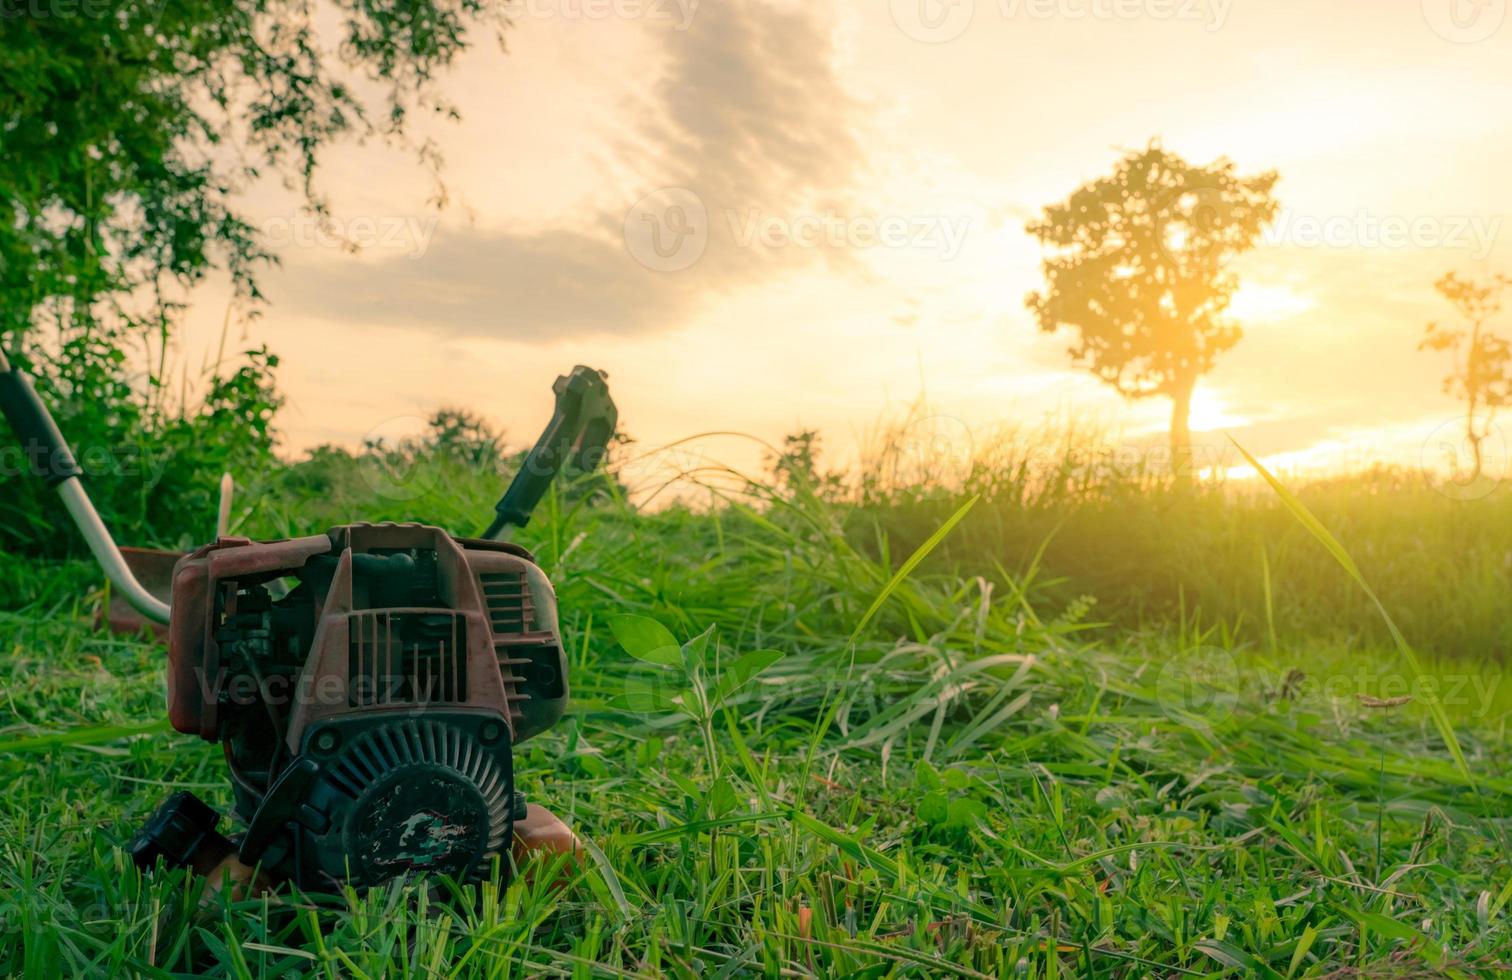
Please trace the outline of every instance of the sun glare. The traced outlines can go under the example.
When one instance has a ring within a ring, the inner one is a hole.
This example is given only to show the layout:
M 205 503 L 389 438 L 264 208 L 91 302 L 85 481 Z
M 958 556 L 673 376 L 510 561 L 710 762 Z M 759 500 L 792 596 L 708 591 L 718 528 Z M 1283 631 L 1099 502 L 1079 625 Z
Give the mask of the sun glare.
M 1229 314 L 1243 325 L 1282 321 L 1312 309 L 1317 304 L 1313 298 L 1298 292 L 1290 286 L 1245 282 L 1235 293 L 1230 303 Z
M 1193 433 L 1202 433 L 1248 425 L 1253 421 L 1250 417 L 1229 412 L 1221 395 L 1216 392 L 1199 388 L 1194 394 L 1189 419 L 1190 428 Z

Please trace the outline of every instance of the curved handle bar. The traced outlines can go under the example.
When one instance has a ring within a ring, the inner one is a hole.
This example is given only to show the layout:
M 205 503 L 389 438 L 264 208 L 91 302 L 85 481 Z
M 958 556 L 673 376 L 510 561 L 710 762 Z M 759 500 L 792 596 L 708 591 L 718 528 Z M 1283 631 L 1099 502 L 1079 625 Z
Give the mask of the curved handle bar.
M 4 354 L 0 351 L 0 409 L 20 440 L 31 471 L 56 490 L 107 578 L 138 612 L 150 620 L 165 624 L 169 621 L 169 605 L 150 593 L 134 576 L 79 480 L 82 471 L 51 415 L 26 374 L 13 368 Z

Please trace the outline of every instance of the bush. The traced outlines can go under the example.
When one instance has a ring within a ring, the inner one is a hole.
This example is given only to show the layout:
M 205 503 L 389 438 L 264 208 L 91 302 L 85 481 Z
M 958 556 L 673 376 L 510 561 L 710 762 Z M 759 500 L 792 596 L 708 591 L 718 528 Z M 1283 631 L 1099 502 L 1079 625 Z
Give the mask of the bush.
M 175 404 L 160 375 L 150 374 L 144 383 L 134 384 L 125 350 L 129 335 L 96 326 L 78 329 L 50 351 L 32 343 L 12 358 L 31 375 L 85 472 L 85 485 L 107 525 L 126 543 L 184 547 L 213 533 L 221 474 L 228 471 L 244 478 L 275 463 L 273 417 L 281 402 L 273 378 L 279 359 L 264 348 L 244 352 L 240 365 L 227 374 L 215 369 L 203 383 L 203 398 L 193 403 L 182 395 Z M 25 555 L 55 557 L 85 553 L 84 544 L 55 495 L 28 474 L 20 447 L 9 435 L 0 453 L 0 549 Z

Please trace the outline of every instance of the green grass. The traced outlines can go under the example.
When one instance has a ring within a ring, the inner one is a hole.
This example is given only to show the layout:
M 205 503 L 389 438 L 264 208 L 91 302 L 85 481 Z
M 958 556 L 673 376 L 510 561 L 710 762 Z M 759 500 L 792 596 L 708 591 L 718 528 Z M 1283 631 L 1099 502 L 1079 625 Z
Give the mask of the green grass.
M 1098 597 L 1098 616 L 1125 631 L 1151 621 L 1175 620 L 1198 611 L 1250 643 L 1269 645 L 1272 631 L 1282 643 L 1311 644 L 1321 639 L 1362 649 L 1393 646 L 1392 637 L 1369 598 L 1262 483 L 1212 488 L 1177 495 L 1162 487 L 1121 486 L 1071 499 L 1022 502 L 1016 493 L 987 498 L 942 551 L 948 563 L 991 571 L 993 560 L 1013 571 L 1036 560 L 1048 594 L 1064 601 L 1084 592 Z M 1512 487 L 1502 486 L 1485 498 L 1461 500 L 1436 491 L 1415 472 L 1382 471 L 1301 485 L 1297 494 L 1369 571 L 1373 587 L 1417 648 L 1445 657 L 1506 663 L 1512 650 L 1512 618 L 1505 614 L 1512 587 Z M 869 511 L 904 545 L 921 540 L 950 513 L 957 495 L 931 495 L 917 501 L 887 496 Z M 1267 569 L 1273 590 L 1267 603 Z
M 799 490 L 702 514 L 573 505 L 556 496 L 523 536 L 558 585 L 575 686 L 569 719 L 518 751 L 523 789 L 564 816 L 592 846 L 593 859 L 564 886 L 465 887 L 410 881 L 363 893 L 198 903 L 196 884 L 174 873 L 140 877 L 118 848 L 148 811 L 175 787 L 229 803 L 218 747 L 162 731 L 162 651 L 91 627 L 95 576 L 82 564 L 11 566 L 5 573 L 11 610 L 1 614 L 0 970 L 8 974 L 415 976 L 658 975 L 1324 976 L 1499 975 L 1512 968 L 1512 875 L 1507 860 L 1512 774 L 1500 664 L 1432 658 L 1418 676 L 1356 607 L 1335 612 L 1342 630 L 1299 643 L 1286 604 L 1249 604 L 1244 617 L 1209 614 L 1201 604 L 1103 627 L 1077 587 L 1029 560 L 996 561 L 976 529 L 1002 504 L 978 503 L 916 567 L 908 559 L 962 507 L 958 498 L 883 515 L 823 501 Z M 491 481 L 449 469 L 428 493 L 365 507 L 360 485 L 250 487 L 239 524 L 258 536 L 304 532 L 346 519 L 424 516 L 466 532 L 487 509 Z M 653 618 L 686 642 L 711 627 L 709 684 L 754 650 L 783 656 L 699 717 L 663 710 L 654 694 L 683 686 L 676 669 L 637 661 L 615 642 L 609 621 L 626 613 Z M 1426 704 L 1436 695 L 1469 771 L 1459 768 Z M 1396 708 L 1369 708 L 1356 694 L 1417 698 Z M 1273 595 L 1289 595 L 1288 563 L 1271 562 Z M 1310 575 L 1335 562 L 1315 543 Z M 1380 555 L 1355 555 L 1371 584 Z

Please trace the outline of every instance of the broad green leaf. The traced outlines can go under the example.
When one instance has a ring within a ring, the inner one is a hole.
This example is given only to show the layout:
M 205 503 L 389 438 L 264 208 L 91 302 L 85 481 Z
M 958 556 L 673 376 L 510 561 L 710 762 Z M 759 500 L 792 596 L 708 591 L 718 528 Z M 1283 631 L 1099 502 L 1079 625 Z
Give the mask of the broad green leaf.
M 744 654 L 721 671 L 712 699 L 714 704 L 720 704 L 752 680 L 759 674 L 783 658 L 785 653 L 775 650 L 758 650 Z
M 948 798 L 943 790 L 932 790 L 922 797 L 916 809 L 916 814 L 919 820 L 926 824 L 933 826 L 940 826 L 945 824 L 949 818 L 949 803 Z
M 978 818 L 986 818 L 989 807 L 981 801 L 971 797 L 960 797 L 950 801 L 947 810 L 947 817 L 943 826 L 952 829 L 969 829 L 974 826 Z
M 709 792 L 707 801 L 711 817 L 718 819 L 728 814 L 738 806 L 739 800 L 733 787 L 727 777 L 716 780 Z
M 627 899 L 618 875 L 607 857 L 600 848 L 595 845 L 590 838 L 585 837 L 582 843 L 584 848 L 589 854 L 600 873 L 599 879 L 607 889 L 612 897 L 615 905 L 623 918 L 629 918 L 636 909 Z
M 943 787 L 943 782 L 940 775 L 934 766 L 926 759 L 920 758 L 916 764 L 914 774 L 915 785 L 926 791 L 939 789 Z
M 620 644 L 632 657 L 645 662 L 667 666 L 678 666 L 682 664 L 682 649 L 671 632 L 654 619 L 629 614 L 610 617 L 609 624 L 611 631 Z
M 682 648 L 684 666 L 690 671 L 696 666 L 707 666 L 710 656 L 710 643 L 715 627 L 711 625 L 701 633 L 689 640 Z

